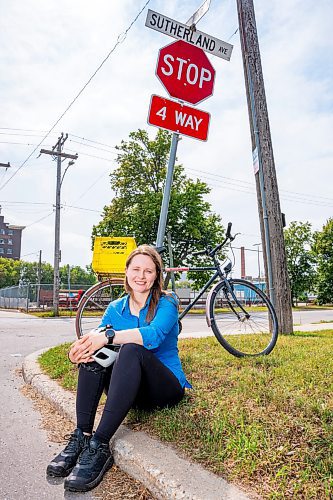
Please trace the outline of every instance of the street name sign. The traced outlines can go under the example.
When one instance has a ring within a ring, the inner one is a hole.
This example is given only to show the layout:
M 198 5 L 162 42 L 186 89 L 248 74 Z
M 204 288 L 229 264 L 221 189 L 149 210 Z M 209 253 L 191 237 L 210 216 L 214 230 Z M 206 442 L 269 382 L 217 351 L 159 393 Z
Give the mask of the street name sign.
M 197 10 L 189 19 L 186 23 L 186 25 L 192 26 L 192 25 L 197 23 L 207 12 L 209 9 L 211 0 L 205 0 L 203 4 Z
M 196 104 L 207 98 L 213 94 L 215 75 L 215 70 L 204 51 L 181 40 L 178 40 L 160 49 L 156 69 L 156 74 L 171 96 L 178 99 Z
M 230 44 L 198 30 L 193 30 L 187 25 L 174 20 L 152 10 L 148 9 L 145 25 L 150 28 L 192 45 L 205 51 L 211 54 L 229 61 L 231 57 L 233 46 Z
M 208 137 L 208 133 L 210 118 L 210 114 L 204 111 L 186 105 L 182 103 L 170 100 L 156 95 L 152 95 L 150 105 L 148 119 L 148 123 L 152 125 L 197 139 L 202 141 L 206 141 Z

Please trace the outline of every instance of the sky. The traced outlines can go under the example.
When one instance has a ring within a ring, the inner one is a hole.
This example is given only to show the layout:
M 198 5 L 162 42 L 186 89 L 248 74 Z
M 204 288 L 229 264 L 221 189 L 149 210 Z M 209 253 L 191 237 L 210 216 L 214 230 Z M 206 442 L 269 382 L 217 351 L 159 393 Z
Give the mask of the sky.
M 61 190 L 61 265 L 87 265 L 91 263 L 91 234 L 93 225 L 99 223 L 104 206 L 109 204 L 114 194 L 110 189 L 109 174 L 117 167 L 115 146 L 128 138 L 130 132 L 144 127 L 152 139 L 158 130 L 147 123 L 148 109 L 152 93 L 168 98 L 168 93 L 154 73 L 159 50 L 174 39 L 144 26 L 148 8 L 184 23 L 201 5 L 201 0 L 151 0 L 135 21 L 147 1 L 121 0 L 73 1 L 2 0 L 0 24 L 0 163 L 10 162 L 11 169 L 0 168 L 0 203 L 6 223 L 23 225 L 21 259 L 35 262 L 41 249 L 43 261 L 53 264 L 56 172 L 56 164 L 49 155 L 38 156 L 41 148 L 52 148 L 62 132 L 69 135 L 63 151 L 70 154 L 78 153 L 78 160 L 66 171 Z M 295 0 L 256 0 L 254 4 L 281 206 L 287 221 L 310 221 L 314 230 L 320 230 L 333 212 L 332 174 L 333 160 L 333 38 L 331 24 L 333 13 L 332 0 Z M 231 61 L 208 55 L 216 71 L 214 95 L 199 104 L 198 108 L 211 114 L 208 141 L 204 142 L 183 136 L 178 145 L 177 160 L 182 163 L 188 176 L 205 180 L 212 190 L 207 199 L 216 213 L 220 214 L 224 225 L 232 220 L 234 232 L 240 233 L 234 243 L 237 272 L 240 262 L 239 247 L 246 247 L 246 274 L 258 276 L 258 246 L 261 242 L 245 88 L 235 0 L 212 0 L 209 11 L 198 23 L 197 29 L 234 45 Z

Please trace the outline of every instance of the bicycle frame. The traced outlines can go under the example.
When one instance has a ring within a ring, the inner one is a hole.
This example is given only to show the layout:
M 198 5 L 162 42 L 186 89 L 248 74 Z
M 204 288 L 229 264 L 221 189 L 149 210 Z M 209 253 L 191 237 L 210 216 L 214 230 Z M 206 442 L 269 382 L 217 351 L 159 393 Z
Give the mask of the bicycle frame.
M 179 320 L 180 320 L 190 311 L 203 295 L 215 280 L 219 277 L 220 277 L 220 273 L 216 270 L 216 271 L 200 291 L 199 293 L 189 305 L 184 309 L 179 316 Z M 190 271 L 197 271 L 212 270 L 212 268 L 189 268 Z
M 179 320 L 181 320 L 194 306 L 214 282 L 218 277 L 222 280 L 226 279 L 221 269 L 219 263 L 213 267 L 188 267 L 168 268 L 163 269 L 167 272 L 173 272 L 192 271 L 196 272 L 209 271 L 215 270 L 215 272 L 204 286 L 199 293 L 189 305 L 181 312 L 179 316 Z
M 220 265 L 214 256 L 215 267 L 193 267 L 171 268 L 165 268 L 166 273 L 167 272 L 198 271 L 196 272 L 211 270 L 215 270 L 215 272 L 204 286 L 200 291 L 193 301 L 189 303 L 187 307 L 179 314 L 179 320 L 182 320 L 185 316 L 194 306 L 214 282 L 218 278 L 223 281 L 226 289 L 230 293 L 237 304 L 246 316 L 248 316 L 242 305 L 238 300 L 229 282 L 227 277 L 221 269 Z M 207 323 L 210 328 L 211 322 L 208 314 L 207 305 L 209 304 L 211 295 L 214 291 L 215 285 L 211 290 L 206 302 L 206 315 Z M 230 307 L 236 316 L 240 319 L 240 315 L 234 308 L 231 304 Z

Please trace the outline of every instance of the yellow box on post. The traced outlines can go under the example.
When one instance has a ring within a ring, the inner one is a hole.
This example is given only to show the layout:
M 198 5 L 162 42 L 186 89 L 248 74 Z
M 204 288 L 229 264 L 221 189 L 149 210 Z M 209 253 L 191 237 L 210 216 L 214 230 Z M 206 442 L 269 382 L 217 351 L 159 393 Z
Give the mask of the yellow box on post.
M 119 277 L 124 276 L 125 272 L 125 266 L 128 255 L 137 247 L 134 237 L 95 237 L 94 244 L 92 266 L 93 271 L 99 276 L 112 277 L 112 276 Z

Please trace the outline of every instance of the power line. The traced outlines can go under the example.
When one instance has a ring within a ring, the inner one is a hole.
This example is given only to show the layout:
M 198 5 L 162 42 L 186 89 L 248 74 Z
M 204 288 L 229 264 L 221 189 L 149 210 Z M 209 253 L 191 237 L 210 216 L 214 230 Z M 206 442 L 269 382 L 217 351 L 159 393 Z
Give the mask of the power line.
M 32 146 L 36 146 L 36 150 L 42 143 L 40 143 L 36 145 L 37 144 L 28 143 L 16 142 L 4 141 L 0 141 L 0 143 L 5 144 L 19 145 Z M 48 146 L 47 144 L 46 146 Z
M 82 207 L 80 207 L 64 204 L 63 207 L 68 208 L 76 209 L 86 211 L 93 212 L 101 214 L 103 210 L 104 209 L 98 210 L 90 209 Z
M 26 224 L 26 228 L 38 223 L 44 220 L 52 215 L 53 215 L 54 211 L 54 209 L 52 212 L 41 218 L 36 221 L 33 222 L 27 225 Z
M 106 147 L 115 149 L 114 146 L 111 146 L 105 143 L 103 143 L 93 140 L 78 136 L 74 134 L 69 133 L 69 136 L 71 136 L 85 141 L 94 143 L 99 145 L 106 146 Z
M 87 154 L 89 153 L 84 153 L 76 150 L 68 149 L 66 150 L 74 152 L 75 150 L 78 154 L 89 157 L 97 159 L 99 159 L 110 162 L 115 162 L 113 161 L 115 160 L 106 158 L 93 155 Z
M 38 251 L 34 251 L 36 252 L 32 252 L 27 254 L 22 255 L 21 258 L 24 257 L 31 255 L 38 255 Z
M 300 203 L 308 203 L 320 206 L 331 206 L 331 204 L 320 203 L 320 200 L 325 200 L 333 202 L 333 198 L 326 197 L 318 195 L 314 195 L 286 190 L 280 189 L 280 193 L 287 193 L 280 196 L 287 201 L 294 201 Z M 209 179 L 209 176 L 220 178 L 226 181 L 230 184 L 249 189 L 250 190 L 238 189 L 234 189 L 223 186 L 226 189 L 234 190 L 250 194 L 255 194 L 254 187 L 250 182 L 232 178 L 211 172 L 203 171 L 199 169 L 185 167 L 186 170 L 200 173 L 202 177 Z M 82 140 L 114 149 L 114 147 L 110 145 L 75 135 L 76 134 L 69 134 L 70 136 L 78 138 Z M 114 154 L 118 154 L 118 151 L 111 151 L 70 139 L 70 142 L 79 144 L 102 151 Z M 85 156 L 110 162 L 114 161 L 114 160 L 78 151 L 78 153 Z M 32 146 L 35 144 L 25 143 L 13 143 L 0 141 L 0 143 L 28 145 Z M 294 197 L 300 197 L 304 199 L 303 201 Z M 212 187 L 216 185 L 207 184 Z M 288 197 L 289 193 L 293 198 Z M 11 129 L 14 130 L 21 130 L 19 129 Z M 68 151 L 74 151 L 73 149 Z
M 61 120 L 69 110 L 84 91 L 109 58 L 115 50 L 126 38 L 128 33 L 141 14 L 145 8 L 150 2 L 150 0 L 147 0 L 144 5 L 124 32 L 118 35 L 117 41 L 113 47 L 108 53 L 91 76 L 78 93 L 73 99 L 43 138 L 40 142 L 11 176 L 1 187 L 0 185 L 0 190 L 4 188 L 10 181 L 23 167 L 42 144 L 44 140 L 48 137 Z
M 0 135 L 13 136 L 33 137 L 39 137 L 44 134 L 41 133 L 35 134 L 28 134 L 16 133 L 0 132 Z
M 15 128 L 4 127 L 0 127 L 0 130 L 12 130 L 16 131 L 33 132 L 40 132 L 40 134 L 43 134 L 47 132 L 46 130 L 44 131 L 37 130 L 33 129 L 29 129 Z
M 95 149 L 102 151 L 104 151 L 113 154 L 118 154 L 118 152 L 116 151 L 112 151 L 102 148 L 97 147 L 92 145 L 86 144 L 85 143 L 73 140 L 70 139 L 70 143 L 71 142 L 82 145 L 86 147 L 92 148 Z
M 53 203 L 35 202 L 13 201 L 9 202 L 4 200 L 0 200 L 0 204 L 1 203 L 9 205 L 13 204 L 18 205 L 16 204 L 29 205 L 49 205 L 53 206 Z M 65 204 L 63 204 L 63 207 L 68 208 L 72 208 L 80 210 L 96 212 L 97 213 L 101 213 L 102 211 L 103 210 L 99 210 L 89 209 L 85 207 L 74 206 Z M 105 174 L 106 173 L 102 174 L 105 175 Z
M 42 202 L 34 202 L 18 201 L 14 201 L 0 200 L 0 203 L 13 204 L 24 204 L 41 205 L 52 205 L 52 203 Z
M 205 172 L 201 170 L 190 168 L 185 167 L 185 170 L 197 172 L 201 174 L 200 177 L 205 178 L 209 180 L 214 180 L 215 184 L 210 186 L 216 187 L 216 182 L 219 183 L 219 187 L 223 188 L 237 191 L 250 194 L 255 194 L 254 187 L 251 182 L 244 181 L 223 176 L 210 172 Z M 281 198 L 287 201 L 293 201 L 297 203 L 303 203 L 315 205 L 320 206 L 333 206 L 333 199 L 331 198 L 320 196 L 312 195 L 280 189 Z M 229 184 L 237 186 L 242 189 L 231 188 Z M 222 180 L 216 179 L 214 178 L 219 178 L 223 179 L 223 184 L 227 184 L 227 186 L 221 184 Z M 326 203 L 320 200 L 326 200 L 332 203 Z
M 96 180 L 95 182 L 94 182 L 73 202 L 75 202 L 79 200 L 89 192 L 101 179 L 107 175 L 109 175 L 109 172 L 103 172 Z

